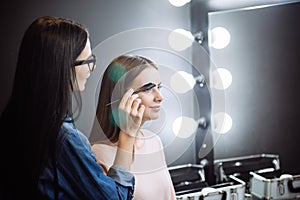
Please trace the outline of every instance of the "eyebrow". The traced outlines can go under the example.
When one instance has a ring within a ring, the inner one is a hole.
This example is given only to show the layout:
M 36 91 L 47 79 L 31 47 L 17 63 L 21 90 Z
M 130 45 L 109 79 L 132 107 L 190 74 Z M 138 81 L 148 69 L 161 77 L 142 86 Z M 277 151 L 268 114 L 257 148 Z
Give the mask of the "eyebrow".
M 144 85 L 135 91 L 134 92 L 133 94 L 137 94 L 137 93 L 152 89 L 153 88 L 157 85 L 151 82 L 149 83 L 148 83 Z
M 151 82 L 149 83 L 148 83 L 142 86 L 138 89 L 133 92 L 133 94 L 138 94 L 138 93 L 146 90 L 151 89 L 156 86 L 158 86 L 162 84 L 161 82 L 158 84 L 157 85 Z M 108 103 L 104 106 L 107 106 L 120 101 L 122 99 L 118 99 L 116 100 Z
M 153 85 L 157 86 L 162 84 L 162 82 L 157 83 L 159 84 L 152 83 L 154 82 L 150 82 L 140 87 L 139 89 L 144 87 L 150 84 L 155 84 Z

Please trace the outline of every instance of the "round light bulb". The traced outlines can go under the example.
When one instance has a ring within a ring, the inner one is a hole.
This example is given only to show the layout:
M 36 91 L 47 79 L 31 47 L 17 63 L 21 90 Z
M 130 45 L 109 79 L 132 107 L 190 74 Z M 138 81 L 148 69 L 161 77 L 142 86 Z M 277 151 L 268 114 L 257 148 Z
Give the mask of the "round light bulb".
M 169 0 L 170 4 L 176 7 L 180 7 L 183 6 L 191 1 L 192 0 Z
M 168 39 L 169 44 L 171 48 L 177 51 L 181 51 L 186 49 L 191 46 L 194 40 L 194 37 L 191 32 L 187 31 L 183 29 L 176 29 L 170 33 Z
M 179 71 L 177 72 L 171 76 L 170 83 L 170 85 L 175 92 L 180 93 L 182 94 L 187 92 L 193 88 L 196 82 L 196 81 L 193 75 L 188 73 L 184 71 Z
M 198 125 L 198 123 L 192 118 L 187 117 L 183 116 L 184 117 L 180 117 L 176 118 L 174 122 L 173 123 L 172 129 L 174 134 L 178 137 L 183 138 L 187 138 L 191 136 L 192 134 L 196 132 Z

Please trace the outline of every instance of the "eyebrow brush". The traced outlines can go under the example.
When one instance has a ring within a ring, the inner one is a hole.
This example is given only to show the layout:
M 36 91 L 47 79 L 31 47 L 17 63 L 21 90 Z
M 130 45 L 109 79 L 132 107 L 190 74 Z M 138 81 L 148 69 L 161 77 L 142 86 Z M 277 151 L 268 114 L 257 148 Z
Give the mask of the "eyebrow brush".
M 146 91 L 151 89 L 156 86 L 155 84 L 150 82 L 151 83 L 148 83 L 143 86 L 137 90 L 132 93 L 132 95 L 134 94 L 138 94 L 138 93 Z M 111 102 L 105 105 L 107 106 L 117 102 L 121 100 L 122 99 L 118 99 L 116 100 Z
M 151 83 L 146 84 L 139 89 L 133 92 L 133 94 L 138 94 L 138 93 L 146 91 L 151 89 L 156 86 L 155 84 L 150 82 Z

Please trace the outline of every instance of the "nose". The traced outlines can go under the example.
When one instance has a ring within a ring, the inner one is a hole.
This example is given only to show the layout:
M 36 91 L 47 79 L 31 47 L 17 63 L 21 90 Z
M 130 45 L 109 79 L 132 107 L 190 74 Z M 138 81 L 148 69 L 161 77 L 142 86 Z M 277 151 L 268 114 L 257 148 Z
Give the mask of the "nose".
M 155 96 L 154 94 L 154 101 L 158 102 L 162 102 L 163 100 L 163 95 L 162 95 L 160 90 L 156 87 L 154 89 Z

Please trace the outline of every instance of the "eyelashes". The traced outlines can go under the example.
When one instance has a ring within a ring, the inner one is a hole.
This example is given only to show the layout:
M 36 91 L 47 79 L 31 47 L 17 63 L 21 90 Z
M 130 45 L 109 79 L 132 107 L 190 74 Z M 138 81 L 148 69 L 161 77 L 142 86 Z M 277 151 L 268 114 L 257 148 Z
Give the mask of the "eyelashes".
M 139 94 L 137 93 L 148 91 L 156 86 L 155 84 L 150 82 L 150 83 L 147 84 L 141 87 L 141 88 L 137 90 L 132 94 Z
M 145 89 L 144 92 L 149 92 L 154 88 L 155 88 L 156 85 L 154 86 L 150 88 L 150 87 Z M 164 85 L 161 84 L 157 85 L 157 89 L 160 90 L 163 86 Z
M 133 94 L 137 94 L 141 92 L 148 92 L 156 86 L 156 84 L 150 82 L 150 83 L 147 84 L 143 86 L 139 89 L 133 92 Z M 108 103 L 104 106 L 108 106 L 112 104 L 120 101 L 122 99 L 118 99 L 116 100 Z M 158 90 L 159 90 L 163 87 L 161 83 L 160 82 L 157 86 Z
M 150 89 L 152 89 L 157 86 L 157 87 L 159 91 L 162 87 L 162 84 L 160 83 L 157 85 L 153 83 L 151 83 L 151 82 L 143 86 L 139 89 L 134 92 L 133 94 L 137 94 L 141 92 L 148 92 L 152 90 Z

